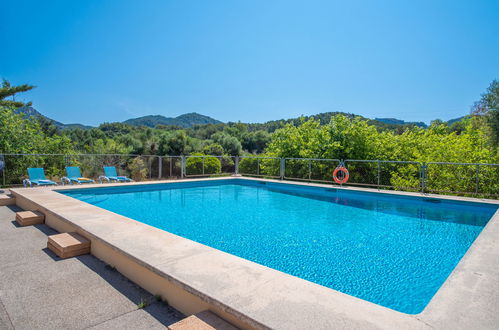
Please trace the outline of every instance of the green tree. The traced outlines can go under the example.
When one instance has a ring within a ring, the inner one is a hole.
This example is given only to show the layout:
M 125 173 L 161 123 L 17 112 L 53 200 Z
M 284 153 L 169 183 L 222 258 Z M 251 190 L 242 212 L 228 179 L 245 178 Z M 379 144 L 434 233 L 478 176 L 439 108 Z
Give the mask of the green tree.
M 227 125 L 224 127 L 223 132 L 228 135 L 232 136 L 236 138 L 240 141 L 242 141 L 244 135 L 247 133 L 248 129 L 247 125 L 242 123 L 232 123 L 234 124 Z
M 123 135 L 116 138 L 117 142 L 126 146 L 130 147 L 130 153 L 135 154 L 146 154 L 143 152 L 145 148 L 144 149 L 143 141 L 130 134 L 125 134 L 127 135 Z
M 95 140 L 92 144 L 87 146 L 86 151 L 91 154 L 122 154 L 126 155 L 131 153 L 132 147 L 120 143 L 110 138 L 99 139 Z
M 165 134 L 160 137 L 159 142 L 159 153 L 162 155 L 173 155 L 171 156 L 185 155 L 190 153 L 192 149 L 189 142 L 189 138 L 184 130 L 179 130 L 174 132 L 171 134 Z
M 60 131 L 54 123 L 50 120 L 44 117 L 39 117 L 37 119 L 43 132 L 48 136 L 60 135 Z
M 474 104 L 473 108 L 472 113 L 482 118 L 482 121 L 485 125 L 491 142 L 494 147 L 497 147 L 499 144 L 499 80 L 493 80 L 487 89 L 485 93 L 481 95 L 481 99 Z
M 203 148 L 203 153 L 206 155 L 222 156 L 224 154 L 224 150 L 222 146 L 220 144 L 214 143 L 210 143 L 212 144 L 207 145 L 204 147 Z
M 29 106 L 32 104 L 31 102 L 25 103 L 14 100 L 15 95 L 19 93 L 26 92 L 36 87 L 31 85 L 25 84 L 16 86 L 12 86 L 9 81 L 3 78 L 2 85 L 0 88 L 0 106 L 6 107 L 17 108 L 25 106 Z M 7 100 L 5 99 L 12 96 L 13 100 Z
M 59 135 L 49 136 L 44 133 L 38 121 L 25 119 L 23 115 L 14 113 L 12 109 L 0 107 L 0 150 L 0 154 L 62 154 L 69 155 L 74 154 L 74 149 L 71 141 L 68 137 Z M 15 156 L 5 155 L 6 179 L 6 183 L 20 183 L 26 175 L 26 169 L 29 167 L 44 167 L 46 171 L 46 176 L 56 178 L 62 176 L 64 167 L 66 163 L 64 156 Z
M 482 118 L 469 118 L 464 120 L 461 132 L 451 131 L 446 123 L 435 120 L 429 128 L 412 127 L 400 134 L 388 131 L 380 131 L 359 118 L 350 118 L 340 115 L 332 118 L 328 125 L 320 125 L 319 121 L 313 119 L 296 126 L 289 124 L 274 133 L 267 149 L 268 156 L 291 158 L 320 158 L 349 160 L 346 164 L 350 172 L 350 183 L 378 185 L 377 177 L 380 172 L 380 184 L 403 189 L 419 189 L 420 180 L 418 162 L 498 163 L 499 159 L 494 147 L 487 141 L 487 132 L 476 123 Z M 436 191 L 456 191 L 469 192 L 476 190 L 477 166 L 464 166 L 431 164 L 428 168 L 428 187 Z M 332 171 L 338 162 L 319 160 L 287 159 L 286 164 L 286 176 L 305 179 L 312 173 L 314 179 L 330 181 Z M 481 191 L 493 194 L 499 192 L 499 172 L 495 167 L 481 166 L 478 172 Z M 255 160 L 247 159 L 239 168 L 255 168 Z M 411 161 L 418 163 L 382 163 L 378 169 L 378 160 Z M 274 163 L 268 173 L 276 173 L 278 164 Z M 352 160 L 373 160 L 360 162 Z
M 267 148 L 267 152 L 271 155 L 277 157 L 316 158 L 341 159 L 376 159 L 379 153 L 379 139 L 376 139 L 381 135 L 374 126 L 370 126 L 367 122 L 358 118 L 350 119 L 342 115 L 333 116 L 329 125 L 321 125 L 319 121 L 314 119 L 303 122 L 300 126 L 296 126 L 289 124 L 275 132 Z
M 52 152 L 63 153 L 72 153 L 73 146 L 69 138 L 62 136 L 55 136 L 51 137 L 46 135 L 41 128 L 39 122 L 35 120 L 26 120 L 22 114 L 15 114 L 12 109 L 4 108 L 0 107 L 0 129 L 2 133 L 0 135 L 0 153 L 48 153 Z
M 262 153 L 267 146 L 271 139 L 271 135 L 267 132 L 261 130 L 254 132 L 250 132 L 243 135 L 241 144 L 243 148 L 247 151 L 251 153 L 258 153 L 256 154 Z
M 237 156 L 241 155 L 242 151 L 242 146 L 240 141 L 235 137 L 230 135 L 223 132 L 218 132 L 214 134 L 213 134 L 211 138 L 215 142 L 221 145 L 225 151 L 226 154 L 233 156 Z

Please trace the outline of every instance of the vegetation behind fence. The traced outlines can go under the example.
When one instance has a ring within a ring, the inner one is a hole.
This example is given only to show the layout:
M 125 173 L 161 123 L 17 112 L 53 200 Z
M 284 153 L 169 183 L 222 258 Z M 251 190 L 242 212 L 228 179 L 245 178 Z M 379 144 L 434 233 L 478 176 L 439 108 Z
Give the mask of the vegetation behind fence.
M 333 170 L 343 162 L 350 173 L 350 180 L 344 185 L 407 191 L 416 191 L 493 198 L 499 198 L 499 164 L 457 163 L 433 162 L 424 163 L 409 161 L 359 160 L 323 159 L 309 158 L 287 158 L 248 156 L 210 156 L 199 154 L 184 156 L 131 155 L 110 154 L 0 154 L 1 182 L 4 187 L 20 185 L 27 176 L 27 167 L 43 167 L 48 178 L 58 182 L 65 176 L 65 166 L 79 166 L 84 177 L 97 178 L 103 174 L 103 166 L 115 166 L 120 175 L 126 175 L 137 181 L 238 174 L 250 176 L 335 184 L 332 178 Z

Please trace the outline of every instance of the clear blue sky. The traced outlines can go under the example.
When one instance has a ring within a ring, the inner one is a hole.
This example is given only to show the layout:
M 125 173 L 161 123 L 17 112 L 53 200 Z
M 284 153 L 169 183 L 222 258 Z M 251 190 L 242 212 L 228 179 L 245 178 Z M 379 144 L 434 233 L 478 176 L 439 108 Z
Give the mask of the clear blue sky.
M 471 105 L 495 78 L 499 78 L 499 1 L 288 1 L 221 1 L 164 0 L 160 1 L 34 1 L 1 1 L 0 9 L 0 75 L 16 84 L 29 83 L 39 86 L 21 98 L 33 101 L 35 108 L 47 116 L 65 123 L 77 122 L 94 125 L 104 121 L 121 121 L 129 118 L 151 114 L 175 116 L 188 112 L 198 112 L 225 121 L 259 122 L 327 111 L 344 111 L 371 117 L 394 117 L 406 120 L 429 121 L 438 117 L 445 120 L 467 114 Z

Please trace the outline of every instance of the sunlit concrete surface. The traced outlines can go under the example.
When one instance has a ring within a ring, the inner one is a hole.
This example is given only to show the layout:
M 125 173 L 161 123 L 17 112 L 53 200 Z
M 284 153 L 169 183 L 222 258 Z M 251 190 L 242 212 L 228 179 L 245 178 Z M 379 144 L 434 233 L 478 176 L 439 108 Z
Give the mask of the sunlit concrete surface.
M 47 225 L 74 230 L 92 240 L 92 252 L 108 262 L 116 262 L 121 265 L 124 274 L 151 292 L 165 288 L 166 294 L 175 293 L 172 297 L 186 296 L 170 303 L 186 314 L 196 313 L 207 308 L 230 318 L 231 323 L 249 328 L 300 329 L 361 328 L 412 329 L 434 328 L 495 329 L 499 323 L 499 212 L 492 218 L 456 268 L 422 313 L 415 315 L 404 314 L 333 290 L 220 251 L 55 192 L 52 188 L 21 189 L 12 189 L 18 204 L 27 209 L 37 209 L 47 214 Z M 425 198 L 438 198 L 499 204 L 498 201 L 446 196 L 425 195 Z M 418 193 L 403 193 L 387 191 L 381 193 L 411 196 L 423 196 Z M 292 183 L 309 186 L 332 187 L 328 185 L 302 183 Z M 373 189 L 340 188 L 344 189 L 377 192 Z M 240 180 L 237 178 L 220 178 L 215 180 Z M 156 285 L 150 280 L 152 273 L 155 277 Z M 120 184 L 102 185 L 115 186 Z
M 184 316 L 177 311 L 163 303 L 157 302 L 152 295 L 131 282 L 117 271 L 90 255 L 62 260 L 47 249 L 47 236 L 58 233 L 45 225 L 19 227 L 15 221 L 15 211 L 21 210 L 14 206 L 1 206 L 0 211 L 0 329 L 157 329 L 161 329 L 180 320 Z M 139 310 L 137 305 L 143 300 L 152 303 L 147 307 Z

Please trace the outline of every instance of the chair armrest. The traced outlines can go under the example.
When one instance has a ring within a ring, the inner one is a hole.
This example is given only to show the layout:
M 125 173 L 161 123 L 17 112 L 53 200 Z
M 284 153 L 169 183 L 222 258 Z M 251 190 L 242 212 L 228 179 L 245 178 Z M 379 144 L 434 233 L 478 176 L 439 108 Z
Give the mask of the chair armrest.
M 110 182 L 110 179 L 106 176 L 99 176 L 98 180 L 99 180 L 100 183 L 103 183 L 103 180 L 107 180 L 105 181 Z

